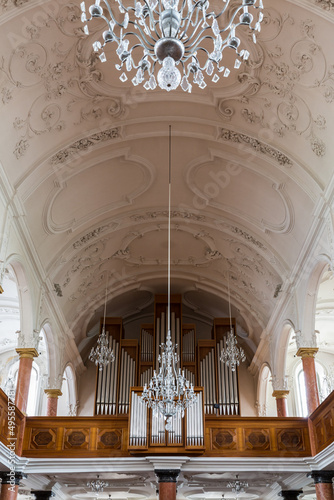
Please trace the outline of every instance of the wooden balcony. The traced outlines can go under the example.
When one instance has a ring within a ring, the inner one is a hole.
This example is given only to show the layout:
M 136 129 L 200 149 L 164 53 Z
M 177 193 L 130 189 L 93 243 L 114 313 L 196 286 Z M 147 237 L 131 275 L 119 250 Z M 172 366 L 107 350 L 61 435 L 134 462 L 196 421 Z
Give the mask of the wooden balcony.
M 16 454 L 26 457 L 64 458 L 85 457 L 128 457 L 144 453 L 148 455 L 181 454 L 185 455 L 194 454 L 210 457 L 297 457 L 314 456 L 334 441 L 334 391 L 308 419 L 289 417 L 285 418 L 227 417 L 206 416 L 205 421 L 204 446 L 202 450 L 192 450 L 185 446 L 161 447 L 150 446 L 145 450 L 129 450 L 128 416 L 62 417 L 25 417 L 16 409 L 17 446 Z M 7 447 L 10 442 L 7 424 L 7 396 L 0 390 L 0 439 Z

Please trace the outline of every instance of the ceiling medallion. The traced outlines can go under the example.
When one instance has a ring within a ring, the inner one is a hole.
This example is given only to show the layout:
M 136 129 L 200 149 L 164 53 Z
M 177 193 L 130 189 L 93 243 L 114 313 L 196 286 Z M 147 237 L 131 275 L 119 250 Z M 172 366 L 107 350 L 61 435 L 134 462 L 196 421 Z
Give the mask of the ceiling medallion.
M 104 48 L 108 42 L 116 42 L 116 53 L 120 61 L 115 68 L 121 72 L 120 79 L 123 83 L 128 80 L 127 74 L 133 70 L 137 72 L 131 81 L 135 85 L 142 84 L 146 90 L 154 90 L 157 86 L 168 91 L 181 87 L 183 91 L 191 92 L 193 83 L 202 89 L 206 87 L 204 72 L 215 84 L 220 78 L 220 74 L 227 78 L 231 69 L 221 64 L 225 48 L 232 48 L 236 54 L 234 68 L 238 69 L 249 56 L 249 51 L 240 47 L 241 42 L 238 36 L 245 27 L 252 32 L 253 42 L 256 43 L 256 32 L 260 31 L 263 18 L 263 0 L 238 0 L 237 5 L 230 6 L 231 0 L 223 0 L 223 9 L 217 13 L 209 9 L 209 0 L 135 0 L 131 7 L 129 2 L 123 4 L 122 0 L 115 0 L 118 4 L 118 11 L 112 9 L 107 0 L 96 0 L 86 11 L 85 2 L 81 2 L 82 19 L 85 34 L 89 35 L 87 22 L 95 18 L 102 18 L 106 24 L 106 30 L 101 33 L 101 39 L 93 42 L 93 50 L 99 54 L 100 61 L 104 63 L 107 59 Z
M 245 488 L 248 488 L 248 483 L 244 481 L 240 481 L 238 478 L 238 475 L 236 475 L 236 479 L 237 480 L 228 482 L 227 487 L 228 488 L 232 488 L 232 492 L 235 493 L 243 493 L 245 492 Z
M 148 385 L 146 383 L 140 399 L 150 408 L 152 408 L 154 414 L 160 413 L 166 420 L 165 428 L 168 432 L 173 430 L 172 417 L 179 413 L 183 419 L 185 410 L 194 404 L 197 400 L 193 385 L 184 377 L 184 372 L 178 367 L 179 357 L 176 351 L 177 345 L 173 344 L 171 340 L 171 233 L 171 126 L 169 126 L 169 204 L 168 209 L 169 213 L 168 220 L 168 265 L 167 282 L 168 290 L 167 313 L 167 332 L 166 343 L 160 344 L 161 352 L 158 358 L 159 366 L 158 374 L 154 369 L 153 376 Z

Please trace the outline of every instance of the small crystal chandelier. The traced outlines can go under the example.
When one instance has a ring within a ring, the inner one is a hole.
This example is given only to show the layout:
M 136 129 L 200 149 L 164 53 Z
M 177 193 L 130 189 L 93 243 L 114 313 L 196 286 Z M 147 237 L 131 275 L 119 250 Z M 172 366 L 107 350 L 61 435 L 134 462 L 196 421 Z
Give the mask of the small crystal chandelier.
M 157 62 L 163 67 L 157 73 L 158 86 L 168 91 L 176 89 L 181 84 L 182 90 L 191 92 L 192 86 L 190 79 L 202 89 L 206 87 L 203 71 L 215 84 L 220 78 L 220 73 L 226 78 L 230 73 L 230 69 L 222 64 L 223 52 L 226 48 L 234 49 L 236 56 L 233 68 L 238 69 L 249 56 L 248 50 L 240 48 L 241 41 L 237 34 L 245 26 L 252 32 L 253 42 L 256 43 L 256 32 L 260 31 L 263 18 L 263 0 L 238 0 L 238 5 L 230 6 L 231 0 L 223 0 L 223 9 L 217 13 L 210 9 L 209 0 L 135 0 L 131 7 L 128 1 L 125 6 L 122 0 L 117 0 L 119 12 L 114 12 L 107 0 L 97 0 L 86 10 L 85 2 L 81 2 L 82 22 L 86 23 L 94 18 L 102 18 L 106 24 L 106 30 L 101 33 L 101 41 L 97 40 L 93 43 L 93 50 L 99 54 L 100 62 L 106 62 L 105 45 L 110 42 L 116 42 L 116 53 L 120 61 L 115 68 L 121 72 L 120 79 L 123 83 L 128 80 L 127 72 L 137 71 L 132 80 L 133 85 L 143 84 L 146 90 L 157 88 L 156 73 Z M 89 34 L 88 25 L 84 24 L 84 34 Z
M 154 415 L 158 412 L 163 415 L 166 421 L 165 428 L 168 432 L 172 430 L 172 417 L 178 413 L 180 413 L 183 419 L 185 410 L 197 401 L 197 395 L 195 394 L 193 385 L 184 377 L 184 371 L 177 367 L 180 358 L 176 352 L 177 345 L 174 345 L 171 340 L 170 318 L 171 312 L 170 301 L 170 274 L 171 260 L 170 256 L 171 240 L 170 234 L 171 224 L 171 126 L 169 126 L 169 200 L 168 233 L 168 289 L 167 326 L 167 334 L 166 343 L 160 344 L 161 352 L 158 358 L 159 366 L 159 371 L 154 370 L 153 376 L 148 385 L 145 384 L 141 398 L 146 404 L 148 408 L 152 408 Z
M 235 493 L 243 493 L 245 492 L 245 488 L 248 488 L 248 483 L 244 481 L 240 481 L 238 478 L 238 475 L 236 475 L 236 480 L 234 481 L 228 482 L 227 487 L 228 488 L 232 488 L 232 492 Z
M 96 480 L 93 480 L 89 482 L 87 482 L 87 487 L 91 488 L 91 491 L 98 494 L 102 492 L 103 492 L 104 487 L 108 487 L 110 483 L 106 482 L 105 482 L 99 479 L 99 475 L 98 475 Z
M 226 343 L 226 347 L 221 350 L 220 360 L 228 366 L 230 367 L 233 372 L 235 371 L 237 366 L 239 366 L 240 362 L 244 362 L 246 360 L 246 356 L 244 350 L 238 346 L 237 340 L 232 326 L 231 313 L 230 288 L 229 283 L 229 274 L 228 276 L 228 292 L 229 308 L 230 330 L 227 335 Z
M 106 287 L 105 299 L 104 314 L 104 319 L 103 324 L 102 331 L 98 338 L 97 342 L 97 346 L 92 348 L 88 358 L 91 361 L 97 366 L 98 366 L 100 371 L 110 363 L 114 361 L 115 357 L 113 351 L 109 346 L 109 339 L 106 333 L 105 328 L 106 314 L 107 292 L 107 285 Z

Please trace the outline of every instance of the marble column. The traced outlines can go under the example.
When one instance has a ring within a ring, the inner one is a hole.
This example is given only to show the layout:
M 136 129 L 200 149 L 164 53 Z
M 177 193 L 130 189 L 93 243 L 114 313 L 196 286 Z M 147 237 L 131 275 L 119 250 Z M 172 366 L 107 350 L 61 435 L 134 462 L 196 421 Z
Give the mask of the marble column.
M 301 490 L 283 490 L 277 494 L 282 497 L 285 500 L 298 500 L 298 496 L 304 492 Z
M 60 389 L 45 389 L 44 391 L 47 396 L 47 403 L 46 416 L 57 416 L 58 397 L 62 395 L 62 393 Z
M 16 392 L 15 403 L 18 409 L 25 413 L 26 413 L 27 404 L 29 392 L 30 381 L 33 359 L 34 357 L 38 357 L 38 351 L 34 348 L 17 348 L 16 351 L 19 355 L 20 359 L 19 364 Z
M 289 391 L 287 390 L 274 390 L 272 394 L 273 397 L 276 398 L 277 414 L 278 417 L 288 417 L 287 398 Z
M 315 360 L 314 357 L 317 352 L 318 352 L 318 348 L 314 348 L 300 347 L 297 352 L 297 356 L 301 356 L 302 360 L 305 382 L 307 402 L 308 411 L 309 415 L 319 406 L 319 396 L 316 378 Z
M 52 497 L 55 496 L 52 490 L 32 490 L 31 493 L 35 496 L 36 500 L 48 500 Z
M 155 473 L 158 479 L 159 485 L 159 500 L 176 500 L 176 484 L 178 477 L 180 473 L 180 470 L 172 469 L 155 469 Z
M 333 485 L 334 471 L 328 470 L 323 471 L 318 471 L 308 474 L 308 478 L 309 477 L 313 478 L 315 485 L 316 492 L 316 496 L 317 500 L 334 500 Z
M 20 480 L 26 476 L 22 473 L 9 471 L 4 472 L 0 472 L 1 483 L 1 487 L 0 500 L 16 500 L 17 498 Z

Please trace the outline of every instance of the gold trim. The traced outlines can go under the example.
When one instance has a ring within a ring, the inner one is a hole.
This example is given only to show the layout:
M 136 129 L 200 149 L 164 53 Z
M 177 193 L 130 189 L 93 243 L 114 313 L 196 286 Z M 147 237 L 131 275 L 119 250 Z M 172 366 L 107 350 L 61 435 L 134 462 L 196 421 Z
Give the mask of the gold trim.
M 25 358 L 33 359 L 34 357 L 38 357 L 39 355 L 38 351 L 34 348 L 16 348 L 16 352 L 19 354 L 20 358 L 20 359 Z
M 299 348 L 296 354 L 298 356 L 302 358 L 309 357 L 310 357 L 314 358 L 319 349 L 314 347 L 303 347 Z
M 1 285 L 0 286 L 0 294 L 4 293 L 4 291 Z
M 289 393 L 289 390 L 274 390 L 272 394 L 272 396 L 276 398 L 277 399 L 286 399 Z
M 44 391 L 47 396 L 47 398 L 58 398 L 58 396 L 62 396 L 62 393 L 60 389 L 44 389 Z

